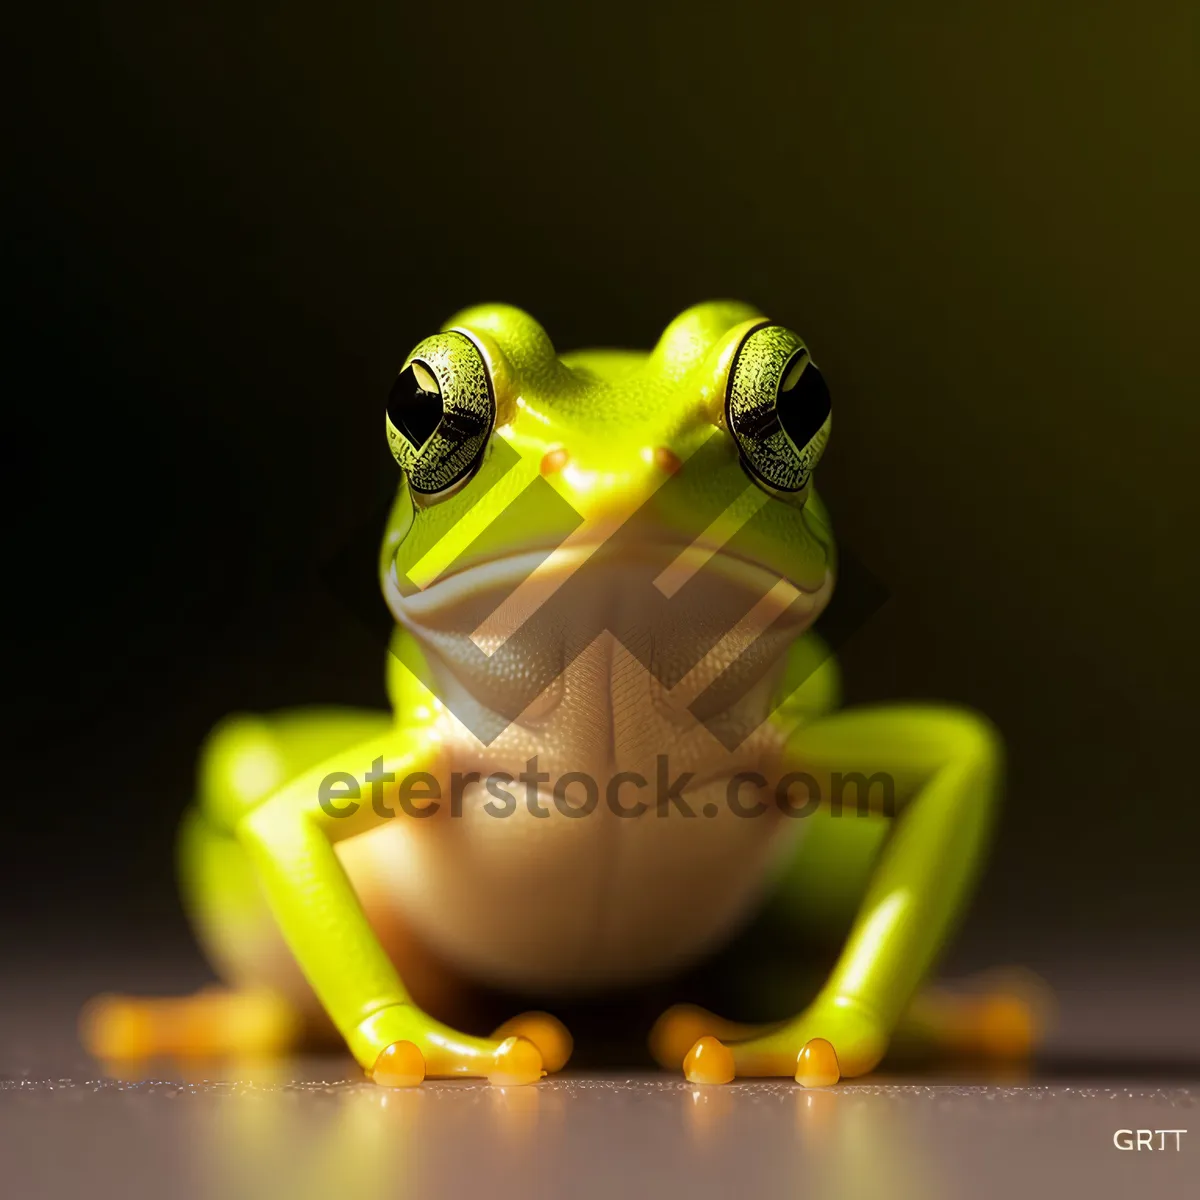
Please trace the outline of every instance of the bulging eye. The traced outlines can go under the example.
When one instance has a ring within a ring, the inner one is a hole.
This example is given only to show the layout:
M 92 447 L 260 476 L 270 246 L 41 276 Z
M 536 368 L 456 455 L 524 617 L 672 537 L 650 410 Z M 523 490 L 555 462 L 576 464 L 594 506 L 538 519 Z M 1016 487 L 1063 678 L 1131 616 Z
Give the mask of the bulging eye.
M 739 347 L 729 373 L 725 417 L 748 471 L 768 488 L 787 493 L 797 493 L 805 490 L 828 440 L 831 423 L 831 403 L 827 387 L 800 337 L 783 327 L 768 324 L 751 331 Z
M 424 340 L 414 350 L 391 388 L 386 405 L 386 425 L 390 450 L 407 475 L 412 490 L 425 494 L 439 493 L 464 479 L 479 462 L 495 422 L 496 406 L 492 382 L 482 353 L 469 336 L 450 330 Z

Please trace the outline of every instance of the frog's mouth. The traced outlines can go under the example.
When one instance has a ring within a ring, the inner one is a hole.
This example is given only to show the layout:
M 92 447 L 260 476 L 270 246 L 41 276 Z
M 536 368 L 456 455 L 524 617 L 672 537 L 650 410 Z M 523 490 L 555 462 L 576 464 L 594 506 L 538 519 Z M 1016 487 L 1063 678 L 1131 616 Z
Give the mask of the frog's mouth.
M 731 664 L 742 662 L 746 688 L 782 662 L 787 646 L 820 615 L 832 591 L 832 574 L 826 563 L 814 563 L 799 583 L 766 565 L 733 555 L 722 548 L 667 539 L 615 547 L 593 539 L 473 562 L 419 590 L 401 591 L 394 567 L 385 576 L 386 599 L 397 621 L 419 641 L 435 674 L 456 691 L 463 687 L 479 702 L 498 711 L 508 708 L 529 677 L 558 679 L 569 663 L 606 630 L 644 661 L 655 660 L 654 674 L 668 690 L 691 672 L 703 683 L 728 673 Z
M 625 586 L 635 581 L 654 589 L 643 597 L 651 603 L 670 601 L 681 594 L 712 600 L 734 588 L 741 594 L 773 592 L 804 609 L 803 597 L 808 599 L 813 618 L 826 601 L 831 575 L 826 558 L 809 563 L 802 574 L 793 569 L 786 574 L 771 566 L 730 552 L 723 545 L 699 538 L 684 544 L 675 535 L 612 546 L 598 529 L 543 547 L 525 547 L 504 555 L 466 561 L 422 588 L 400 585 L 394 558 L 385 580 L 386 599 L 394 615 L 404 625 L 421 625 L 422 619 L 464 605 L 488 609 L 474 613 L 481 620 L 469 630 L 476 640 L 513 633 L 518 615 L 524 620 L 559 596 L 562 607 L 564 589 L 576 600 L 579 592 L 611 591 L 619 580 Z

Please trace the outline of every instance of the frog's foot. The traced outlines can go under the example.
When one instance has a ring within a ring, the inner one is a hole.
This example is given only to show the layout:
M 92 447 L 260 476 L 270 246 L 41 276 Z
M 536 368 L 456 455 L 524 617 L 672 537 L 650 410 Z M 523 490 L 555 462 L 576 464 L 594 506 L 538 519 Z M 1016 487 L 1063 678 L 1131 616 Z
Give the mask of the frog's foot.
M 857 1005 L 831 1003 L 814 1006 L 790 1022 L 763 1027 L 739 1026 L 690 1007 L 671 1009 L 657 1024 L 654 1037 L 660 1061 L 673 1061 L 686 1033 L 703 1031 L 683 1057 L 682 1068 L 689 1082 L 711 1084 L 731 1082 L 735 1077 L 767 1077 L 790 1076 L 806 1087 L 824 1087 L 868 1072 L 880 1061 L 888 1041 L 881 1024 Z
M 565 1066 L 573 1050 L 573 1038 L 563 1023 L 547 1012 L 531 1011 L 512 1017 L 493 1032 L 492 1038 L 502 1041 L 512 1036 L 523 1037 L 533 1043 L 541 1055 L 545 1070 L 550 1073 L 557 1072 Z
M 165 1057 L 273 1056 L 294 1048 L 304 1035 L 304 1022 L 295 1009 L 277 994 L 266 991 L 243 991 L 211 987 L 183 997 L 162 998 L 113 995 L 96 996 L 84 1009 L 80 1018 L 80 1038 L 87 1052 L 100 1059 L 115 1062 Z
M 923 990 L 914 1000 L 900 1022 L 895 1035 L 897 1050 L 921 1056 L 946 1056 L 1007 1062 L 1026 1060 L 1042 1040 L 1050 1020 L 1052 1001 L 1047 986 L 1035 977 L 1026 973 L 1005 972 L 983 977 L 972 990 L 954 991 L 940 987 Z
M 652 1055 L 662 1068 L 669 1070 L 680 1070 L 689 1051 L 703 1038 L 712 1038 L 722 1042 L 743 1041 L 779 1028 L 780 1022 L 764 1025 L 742 1024 L 727 1020 L 699 1006 L 688 1004 L 677 1004 L 665 1011 L 654 1024 L 649 1036 L 649 1045 Z
M 537 1082 L 545 1073 L 543 1056 L 537 1045 L 526 1036 L 483 1038 L 460 1033 L 432 1019 L 412 1004 L 396 1004 L 379 1011 L 360 1026 L 351 1044 L 360 1058 L 373 1062 L 368 1071 L 373 1081 L 382 1086 L 397 1087 L 414 1086 L 426 1078 L 485 1078 L 494 1085 L 515 1086 Z M 370 1046 L 383 1046 L 372 1058 Z

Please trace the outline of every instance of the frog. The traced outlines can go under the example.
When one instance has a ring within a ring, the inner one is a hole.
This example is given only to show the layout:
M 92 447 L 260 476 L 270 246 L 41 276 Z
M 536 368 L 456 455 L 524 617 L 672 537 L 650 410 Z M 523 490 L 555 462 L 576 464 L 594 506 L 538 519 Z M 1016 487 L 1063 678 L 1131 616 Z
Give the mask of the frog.
M 843 708 L 837 658 L 813 627 L 832 599 L 838 561 L 829 512 L 813 483 L 833 427 L 830 391 L 803 338 L 747 303 L 713 300 L 672 319 L 651 350 L 593 349 L 559 353 L 538 321 L 516 307 L 491 303 L 462 310 L 412 349 L 389 390 L 383 425 L 400 477 L 379 555 L 379 581 L 394 627 L 385 669 L 391 712 L 315 707 L 228 717 L 207 738 L 178 844 L 182 895 L 199 941 L 222 983 L 186 997 L 99 996 L 81 1021 L 86 1046 L 102 1059 L 287 1051 L 322 1028 L 341 1041 L 370 1080 L 391 1088 L 456 1077 L 520 1087 L 566 1066 L 572 1035 L 551 1009 L 562 997 L 592 996 L 681 973 L 725 944 L 766 904 L 809 921 L 837 911 L 847 930 L 831 970 L 800 1012 L 764 1025 L 742 1024 L 693 1004 L 670 1005 L 648 1033 L 655 1059 L 698 1085 L 767 1076 L 820 1088 L 873 1071 L 896 1041 L 1024 1054 L 1032 1041 L 1029 1010 L 997 996 L 952 996 L 929 981 L 985 861 L 1001 790 L 1004 744 L 992 722 L 972 709 L 924 701 Z M 449 1020 L 456 977 L 547 999 L 483 1036 Z M 858 781 L 853 813 L 837 801 L 847 780 Z

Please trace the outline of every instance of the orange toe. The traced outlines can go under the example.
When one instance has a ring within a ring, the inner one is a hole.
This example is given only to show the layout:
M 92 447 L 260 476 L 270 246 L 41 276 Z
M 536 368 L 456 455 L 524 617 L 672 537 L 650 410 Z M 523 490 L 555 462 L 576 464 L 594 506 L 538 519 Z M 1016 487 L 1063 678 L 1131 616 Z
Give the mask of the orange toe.
M 805 1044 L 798 1055 L 795 1076 L 796 1082 L 806 1087 L 816 1088 L 832 1086 L 838 1082 L 841 1076 L 839 1062 L 833 1046 L 823 1038 L 813 1038 Z
M 153 1033 L 153 1025 L 146 1006 L 124 997 L 104 995 L 94 998 L 85 1008 L 80 1019 L 80 1036 L 86 1050 L 97 1058 L 120 1061 L 141 1059 L 153 1055 L 156 1049 Z
M 1032 1053 L 1038 1039 L 1037 1019 L 1030 1004 L 1018 996 L 998 994 L 985 999 L 981 1004 L 978 1019 L 978 1034 L 981 1053 L 989 1057 L 1000 1059 L 1019 1059 L 1027 1057 Z
M 689 1051 L 708 1031 L 711 1025 L 711 1014 L 696 1006 L 681 1004 L 670 1008 L 661 1015 L 655 1023 L 649 1035 L 649 1045 L 653 1057 L 664 1069 L 677 1070 L 681 1068 Z
M 402 1040 L 391 1044 L 380 1053 L 371 1076 L 376 1084 L 387 1087 L 411 1087 L 419 1085 L 424 1079 L 426 1067 L 424 1056 L 414 1043 Z
M 732 1052 L 714 1036 L 702 1036 L 692 1047 L 685 1057 L 683 1064 L 684 1073 L 689 1082 L 700 1084 L 722 1084 L 731 1082 L 735 1076 L 735 1067 Z
M 491 1084 L 503 1086 L 518 1086 L 533 1083 L 540 1079 L 544 1073 L 542 1056 L 535 1044 L 526 1037 L 514 1036 L 504 1040 L 497 1049 L 494 1056 L 494 1066 L 487 1076 Z
M 498 1028 L 491 1036 L 501 1041 L 515 1035 L 530 1040 L 540 1053 L 545 1070 L 552 1073 L 561 1070 L 569 1059 L 573 1049 L 573 1040 L 569 1031 L 556 1017 L 546 1012 L 532 1011 L 515 1016 Z

